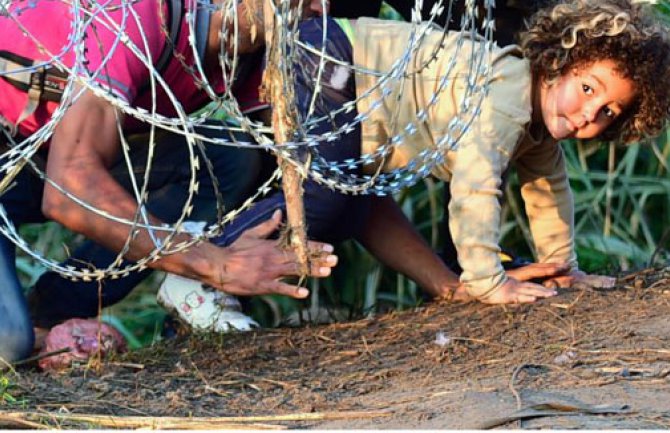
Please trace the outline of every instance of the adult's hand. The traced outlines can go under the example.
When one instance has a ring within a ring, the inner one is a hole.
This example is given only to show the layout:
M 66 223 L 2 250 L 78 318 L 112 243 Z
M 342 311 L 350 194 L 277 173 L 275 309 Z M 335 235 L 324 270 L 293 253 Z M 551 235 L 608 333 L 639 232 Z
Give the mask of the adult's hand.
M 224 255 L 223 259 L 218 265 L 216 273 L 201 281 L 227 293 L 244 296 L 270 294 L 279 294 L 299 298 L 305 298 L 310 294 L 308 289 L 280 281 L 284 277 L 300 275 L 300 267 L 297 256 L 293 251 L 282 248 L 277 240 L 268 240 L 268 236 L 277 230 L 281 223 L 281 211 L 276 211 L 271 219 L 244 232 L 233 244 L 226 248 L 219 248 Z M 310 241 L 308 245 L 311 261 L 310 276 L 323 277 L 330 275 L 332 269 L 337 263 L 337 256 L 333 255 L 333 247 L 328 244 Z
M 506 271 L 507 276 L 522 281 L 543 280 L 559 278 L 563 277 L 570 269 L 569 265 L 565 264 L 547 263 L 532 263 L 528 265 Z M 554 288 L 553 286 L 549 286 L 549 288 Z

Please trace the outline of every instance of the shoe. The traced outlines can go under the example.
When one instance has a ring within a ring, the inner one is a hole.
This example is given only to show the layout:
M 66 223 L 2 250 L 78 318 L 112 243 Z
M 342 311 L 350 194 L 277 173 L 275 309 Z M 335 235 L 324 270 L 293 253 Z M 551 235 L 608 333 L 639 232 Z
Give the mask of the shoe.
M 521 267 L 531 264 L 533 262 L 525 258 L 516 256 L 510 252 L 502 249 L 498 254 L 498 256 L 504 269 L 507 270 L 515 269 Z M 454 256 L 447 256 L 443 253 L 438 253 L 438 255 L 449 269 L 459 275 L 462 273 L 462 269 Z
M 249 331 L 260 326 L 256 321 L 242 313 L 241 305 L 236 297 L 217 291 L 212 288 L 197 281 L 172 274 L 167 274 L 158 291 L 157 302 L 191 330 L 200 331 L 222 333 L 241 331 Z
M 508 251 L 502 249 L 498 254 L 502 265 L 505 270 L 509 270 L 518 268 L 529 265 L 533 262 L 525 258 L 516 256 Z

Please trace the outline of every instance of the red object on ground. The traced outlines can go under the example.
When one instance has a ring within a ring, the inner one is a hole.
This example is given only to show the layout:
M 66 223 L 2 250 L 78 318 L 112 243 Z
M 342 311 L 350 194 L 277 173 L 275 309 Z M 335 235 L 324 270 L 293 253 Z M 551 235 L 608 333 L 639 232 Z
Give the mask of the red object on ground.
M 38 364 L 44 371 L 58 371 L 69 367 L 74 363 L 85 363 L 99 351 L 102 358 L 112 353 L 122 353 L 128 349 L 124 338 L 115 328 L 105 323 L 101 323 L 96 319 L 71 319 L 52 328 L 46 337 L 41 354 L 53 352 L 67 347 L 71 351 L 41 359 Z

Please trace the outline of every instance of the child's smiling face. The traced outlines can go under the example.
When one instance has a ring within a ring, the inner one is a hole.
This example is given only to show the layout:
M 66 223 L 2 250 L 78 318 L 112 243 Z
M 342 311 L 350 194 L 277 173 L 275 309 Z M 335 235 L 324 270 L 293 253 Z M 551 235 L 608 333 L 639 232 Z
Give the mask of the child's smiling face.
M 634 86 L 631 80 L 622 77 L 616 70 L 614 61 L 609 60 L 600 60 L 585 66 L 574 69 L 550 84 L 540 84 L 534 109 L 540 109 L 542 120 L 550 134 L 557 140 L 569 138 L 590 139 L 598 136 L 619 116 L 631 105 L 636 95 Z

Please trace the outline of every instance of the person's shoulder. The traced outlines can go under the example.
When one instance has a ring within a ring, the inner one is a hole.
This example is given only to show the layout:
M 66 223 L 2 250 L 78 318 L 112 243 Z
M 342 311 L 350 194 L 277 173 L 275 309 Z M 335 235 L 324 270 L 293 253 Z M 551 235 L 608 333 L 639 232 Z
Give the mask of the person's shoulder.
M 492 53 L 491 66 L 492 64 L 492 75 L 494 79 L 501 79 L 507 82 L 511 86 L 518 88 L 530 88 L 532 81 L 532 76 L 530 62 L 522 56 L 521 52 L 518 46 L 514 45 L 510 45 L 502 48 L 494 49 Z
M 528 62 L 522 57 L 515 55 L 515 47 L 507 47 L 500 49 L 496 48 L 492 53 L 491 69 L 488 76 L 488 87 L 487 96 L 482 106 L 483 111 L 487 109 L 496 113 L 495 119 L 499 119 L 491 126 L 499 133 L 505 135 L 502 131 L 513 132 L 517 134 L 523 134 L 526 127 L 530 122 L 532 117 L 532 79 Z
M 369 17 L 360 17 L 351 22 L 356 26 L 357 29 L 364 29 L 368 31 L 381 32 L 389 34 L 399 31 L 408 31 L 412 29 L 420 28 L 429 26 L 433 29 L 437 30 L 441 30 L 441 28 L 435 24 L 427 23 L 429 22 L 414 23 L 403 21 Z

